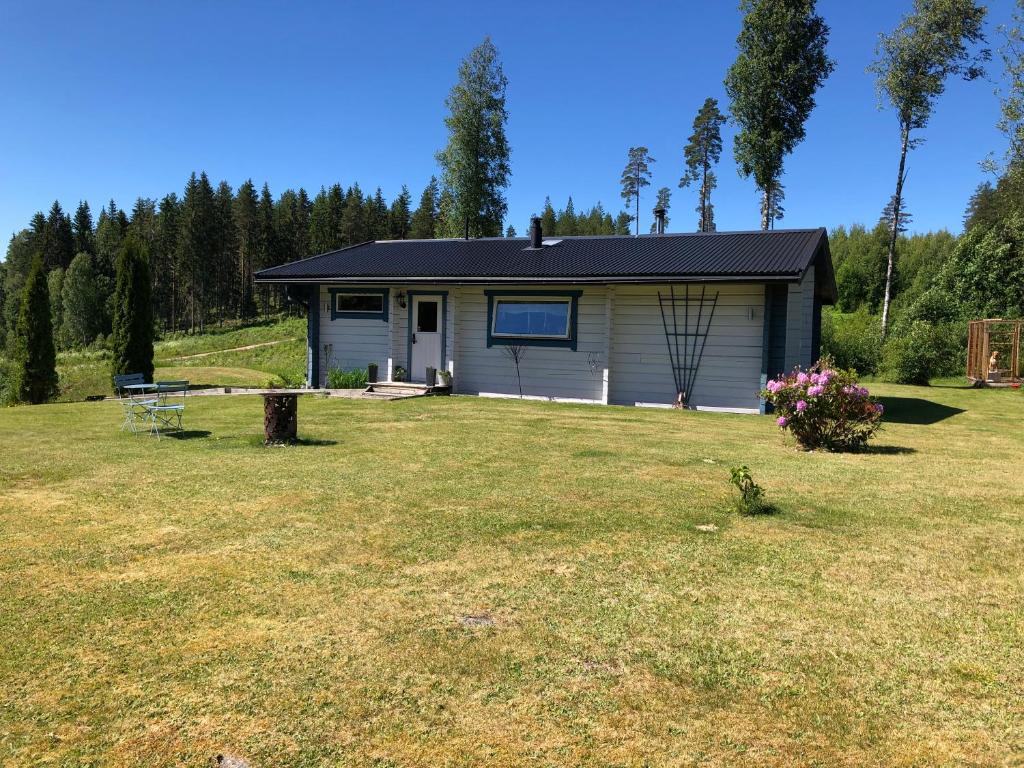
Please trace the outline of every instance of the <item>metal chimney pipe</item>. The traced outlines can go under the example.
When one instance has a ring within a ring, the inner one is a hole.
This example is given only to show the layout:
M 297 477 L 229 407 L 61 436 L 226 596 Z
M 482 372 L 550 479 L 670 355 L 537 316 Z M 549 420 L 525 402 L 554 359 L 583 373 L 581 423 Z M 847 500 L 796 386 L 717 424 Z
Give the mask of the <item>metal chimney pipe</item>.
M 542 232 L 541 221 L 538 216 L 531 217 L 530 230 L 530 247 L 534 249 L 540 249 L 542 246 Z
M 659 235 L 665 234 L 665 227 L 666 209 L 660 207 L 654 210 L 655 213 L 657 224 L 656 230 Z

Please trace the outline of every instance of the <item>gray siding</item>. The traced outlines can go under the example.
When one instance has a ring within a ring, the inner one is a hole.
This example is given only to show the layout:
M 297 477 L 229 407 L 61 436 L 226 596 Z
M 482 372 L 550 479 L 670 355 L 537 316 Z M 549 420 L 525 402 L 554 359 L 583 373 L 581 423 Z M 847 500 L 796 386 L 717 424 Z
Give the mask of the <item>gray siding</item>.
M 806 369 L 814 363 L 813 336 L 813 319 L 816 306 L 814 299 L 815 283 L 813 264 L 808 270 L 800 283 L 790 285 L 788 298 L 786 344 L 786 372 L 790 371 L 797 366 Z
M 583 287 L 578 307 L 577 349 L 542 347 L 527 347 L 520 366 L 524 396 L 601 402 L 603 395 L 603 375 L 606 364 L 606 287 Z M 489 288 L 537 290 L 537 286 L 500 286 L 462 287 L 455 290 L 455 340 L 454 385 L 457 393 L 519 395 L 515 367 L 502 346 L 487 347 L 487 298 L 484 291 Z
M 692 406 L 738 409 L 759 409 L 758 393 L 762 363 L 764 287 L 760 284 L 709 285 L 705 294 L 709 298 L 718 292 L 718 298 L 690 402 Z M 668 295 L 668 286 L 615 286 L 610 381 L 610 402 L 621 404 L 670 404 L 675 401 L 676 392 L 658 294 Z M 693 306 L 689 315 L 690 330 L 696 325 L 697 309 Z M 701 286 L 690 286 L 690 296 L 699 295 Z M 677 313 L 678 330 L 683 331 L 683 316 Z M 701 328 L 706 327 L 706 308 Z M 677 285 L 676 296 L 685 289 Z
M 319 339 L 320 357 L 318 386 L 325 386 L 327 372 L 330 367 L 337 367 L 345 370 L 364 368 L 371 362 L 377 363 L 381 371 L 386 371 L 389 354 L 389 323 L 378 319 L 355 318 L 331 319 L 329 286 L 320 286 L 320 320 Z M 394 290 L 392 290 L 391 316 L 394 312 Z M 328 344 L 332 349 L 326 351 Z

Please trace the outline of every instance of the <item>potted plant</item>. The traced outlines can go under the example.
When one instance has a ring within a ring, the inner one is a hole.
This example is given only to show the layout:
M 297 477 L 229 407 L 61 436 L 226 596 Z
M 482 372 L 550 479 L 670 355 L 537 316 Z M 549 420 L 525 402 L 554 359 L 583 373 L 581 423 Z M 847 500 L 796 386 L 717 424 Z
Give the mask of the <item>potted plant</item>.
M 406 381 L 407 372 L 405 368 L 401 366 L 395 366 L 393 373 L 393 380 L 397 382 L 402 382 Z

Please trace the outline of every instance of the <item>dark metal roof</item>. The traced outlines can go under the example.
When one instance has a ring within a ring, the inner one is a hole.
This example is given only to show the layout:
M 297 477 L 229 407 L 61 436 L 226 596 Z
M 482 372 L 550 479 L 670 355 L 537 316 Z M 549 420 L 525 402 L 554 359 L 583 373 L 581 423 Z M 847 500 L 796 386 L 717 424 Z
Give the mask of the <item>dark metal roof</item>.
M 257 272 L 257 283 L 360 282 L 425 282 L 488 283 L 508 281 L 558 283 L 615 283 L 677 281 L 700 281 L 799 280 L 811 263 L 822 260 L 831 286 L 823 287 L 822 297 L 827 300 L 834 289 L 826 230 L 814 229 L 628 236 L 562 237 L 557 244 L 530 249 L 528 238 L 503 238 L 377 241 L 360 244 Z

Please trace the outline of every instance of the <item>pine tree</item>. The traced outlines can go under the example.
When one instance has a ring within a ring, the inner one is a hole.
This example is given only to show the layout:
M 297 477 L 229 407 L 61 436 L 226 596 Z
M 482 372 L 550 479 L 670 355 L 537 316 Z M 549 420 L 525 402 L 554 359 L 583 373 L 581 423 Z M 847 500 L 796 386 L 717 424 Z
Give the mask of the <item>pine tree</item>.
M 725 88 L 731 100 L 730 109 L 740 129 L 734 140 L 734 153 L 742 177 L 752 177 L 763 196 L 761 228 L 767 231 L 771 222 L 768 212 L 781 209 L 770 200 L 776 194 L 783 172 L 784 159 L 804 138 L 806 121 L 815 105 L 814 95 L 833 70 L 835 64 L 826 53 L 829 29 L 823 19 L 815 13 L 815 0 L 742 0 L 740 6 L 745 15 L 737 43 L 739 54 L 726 75 Z
M 717 185 L 717 178 L 712 168 L 719 162 L 722 150 L 721 127 L 726 121 L 726 117 L 720 112 L 717 100 L 713 98 L 707 98 L 695 117 L 693 124 L 693 131 L 684 150 L 686 170 L 679 182 L 679 187 L 684 188 L 695 182 L 699 182 L 699 202 L 696 209 L 699 214 L 698 231 L 705 232 L 715 231 L 713 208 L 711 193 Z
M 497 49 L 488 36 L 480 45 L 473 49 L 459 67 L 459 80 L 445 101 L 450 113 L 445 120 L 449 133 L 448 146 L 436 155 L 443 172 L 444 188 L 451 192 L 452 204 L 446 215 L 445 230 L 458 236 L 480 237 L 500 236 L 507 205 L 504 193 L 511 172 L 509 160 L 510 150 L 505 134 L 507 112 L 505 107 L 507 80 L 503 72 Z
M 13 354 L 15 390 L 18 401 L 35 404 L 46 402 L 58 393 L 58 382 L 48 287 L 44 265 L 41 255 L 36 255 L 33 259 L 25 281 L 14 331 Z
M 506 230 L 506 238 L 513 238 L 518 237 L 514 226 L 510 224 Z
M 623 211 L 619 213 L 614 222 L 614 230 L 613 234 L 620 235 L 629 235 L 631 232 L 631 227 L 634 217 L 626 211 Z
M 388 238 L 394 240 L 402 240 L 408 238 L 411 225 L 411 215 L 410 210 L 411 198 L 407 186 L 403 185 L 400 193 L 393 202 L 388 213 L 389 230 Z
M 657 213 L 659 209 L 664 210 L 664 221 L 666 232 L 670 220 L 668 214 L 670 208 L 671 190 L 667 187 L 663 187 L 658 190 L 655 205 L 652 210 L 655 220 L 652 224 L 650 230 L 651 234 L 657 233 Z
M 70 347 L 88 346 L 102 333 L 104 325 L 103 308 L 104 303 L 92 256 L 84 252 L 77 255 L 72 261 L 64 277 L 62 290 L 63 314 L 63 323 L 56 335 L 63 346 Z
M 95 250 L 95 235 L 91 211 L 87 201 L 81 201 L 77 208 L 72 221 L 72 230 L 74 239 L 75 254 L 83 252 L 93 254 Z
M 432 176 L 428 184 L 423 191 L 418 207 L 412 216 L 409 237 L 413 239 L 433 239 L 436 235 L 439 199 L 439 186 L 436 177 Z
M 153 323 L 150 275 L 148 257 L 143 244 L 130 234 L 125 240 L 116 262 L 116 279 L 113 303 L 114 307 L 111 340 L 111 375 L 141 373 L 146 381 L 152 381 L 154 369 L 153 358 Z
M 620 181 L 622 187 L 621 195 L 628 207 L 635 199 L 636 209 L 636 234 L 639 235 L 639 216 L 640 194 L 642 188 L 650 184 L 651 173 L 649 166 L 656 161 L 649 153 L 646 147 L 630 147 L 627 163 L 622 173 Z

